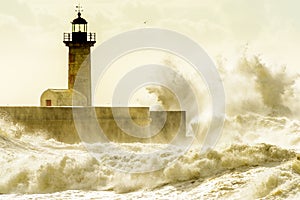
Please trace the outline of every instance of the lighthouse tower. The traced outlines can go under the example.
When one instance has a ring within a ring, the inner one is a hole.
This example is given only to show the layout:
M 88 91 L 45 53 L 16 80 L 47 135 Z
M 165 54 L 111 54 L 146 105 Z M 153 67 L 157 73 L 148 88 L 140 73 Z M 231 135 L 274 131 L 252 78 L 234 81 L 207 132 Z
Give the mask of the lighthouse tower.
M 72 33 L 64 33 L 64 39 L 63 41 L 68 48 L 69 46 L 68 61 L 68 89 L 49 89 L 44 92 L 41 97 L 41 106 L 91 106 L 91 63 L 90 50 L 92 46 L 96 43 L 96 33 L 87 33 L 87 26 L 88 22 L 80 16 L 82 11 L 80 5 L 77 8 L 77 18 L 71 22 L 72 26 Z M 74 103 L 73 99 L 75 96 L 76 102 Z M 74 88 L 75 82 L 76 80 L 76 88 Z
M 92 46 L 96 43 L 96 33 L 87 33 L 87 26 L 88 22 L 83 18 L 81 16 L 81 9 L 82 8 L 78 7 L 78 17 L 72 21 L 72 33 L 64 33 L 64 41 L 65 45 L 69 47 L 68 80 L 68 89 L 74 89 L 75 80 L 77 81 L 76 86 L 76 91 L 79 92 L 85 96 L 87 100 L 87 106 L 91 106 L 91 63 L 90 50 Z M 77 73 L 80 69 L 80 74 Z

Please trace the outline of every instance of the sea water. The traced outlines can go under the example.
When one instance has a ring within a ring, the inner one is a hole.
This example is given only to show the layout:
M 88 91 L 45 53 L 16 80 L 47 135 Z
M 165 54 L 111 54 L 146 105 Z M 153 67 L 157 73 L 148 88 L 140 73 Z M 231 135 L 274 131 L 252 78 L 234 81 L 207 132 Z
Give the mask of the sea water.
M 97 159 L 90 154 L 82 143 L 76 144 L 67 144 L 56 141 L 44 132 L 25 132 L 22 125 L 10 123 L 9 117 L 0 116 L 0 199 L 150 199 L 300 199 L 300 123 L 297 111 L 298 93 L 296 80 L 291 76 L 282 72 L 273 72 L 256 58 L 252 60 L 242 59 L 237 67 L 232 70 L 236 73 L 223 72 L 222 76 L 225 86 L 227 97 L 227 105 L 225 122 L 222 135 L 215 147 L 205 152 L 201 152 L 201 147 L 196 144 L 190 147 L 187 152 L 177 146 L 173 146 L 166 144 L 143 144 L 139 143 L 115 144 L 93 144 L 97 148 L 102 149 Z M 132 170 L 155 167 L 159 163 L 164 163 L 165 167 L 157 171 L 141 173 L 127 173 Z M 139 152 L 154 152 L 159 149 L 167 149 L 157 154 L 155 158 L 141 159 Z M 119 149 L 114 145 L 132 152 L 131 156 L 118 154 Z

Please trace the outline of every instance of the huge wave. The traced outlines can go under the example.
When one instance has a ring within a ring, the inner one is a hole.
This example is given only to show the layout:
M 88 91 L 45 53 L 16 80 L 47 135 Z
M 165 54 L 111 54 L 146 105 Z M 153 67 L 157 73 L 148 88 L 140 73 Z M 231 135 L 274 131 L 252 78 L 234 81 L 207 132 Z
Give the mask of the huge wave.
M 299 154 L 300 138 L 300 122 L 298 118 L 298 95 L 299 89 L 297 75 L 291 75 L 282 68 L 277 71 L 263 63 L 262 59 L 256 56 L 249 58 L 243 56 L 235 68 L 227 69 L 225 65 L 220 64 L 219 68 L 225 85 L 227 106 L 225 123 L 222 135 L 216 147 L 203 153 L 197 145 L 192 146 L 187 152 L 175 146 L 168 145 L 168 151 L 161 151 L 155 159 L 140 159 L 138 153 L 152 151 L 156 149 L 164 149 L 167 144 L 143 144 L 139 143 L 115 144 L 133 153 L 129 156 L 120 154 L 111 144 L 95 144 L 104 149 L 97 160 L 84 148 L 83 144 L 67 144 L 56 141 L 43 132 L 28 133 L 20 124 L 12 124 L 7 116 L 0 116 L 0 193 L 5 194 L 13 193 L 22 194 L 49 193 L 58 192 L 62 194 L 67 191 L 97 192 L 102 191 L 112 191 L 116 193 L 109 193 L 110 197 L 118 198 L 118 195 L 133 195 L 132 198 L 139 197 L 150 198 L 154 195 L 192 199 L 207 198 L 228 198 L 237 199 L 241 197 L 245 199 L 258 198 L 298 198 L 300 191 L 300 158 Z M 158 163 L 165 163 L 166 167 L 158 171 L 145 173 L 125 173 L 109 167 L 113 165 L 123 169 L 150 167 Z M 150 93 L 157 94 L 158 102 L 170 108 L 176 107 L 178 102 L 166 97 L 162 98 L 163 90 L 159 88 L 149 88 Z M 200 131 L 205 131 L 207 127 L 202 127 Z M 180 155 L 176 162 L 173 158 Z M 203 124 L 208 121 L 204 117 Z

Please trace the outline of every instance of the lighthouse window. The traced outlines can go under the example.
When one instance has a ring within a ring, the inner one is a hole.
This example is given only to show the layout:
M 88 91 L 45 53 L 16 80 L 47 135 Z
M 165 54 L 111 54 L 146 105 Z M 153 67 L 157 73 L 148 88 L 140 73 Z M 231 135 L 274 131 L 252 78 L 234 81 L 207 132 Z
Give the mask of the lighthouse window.
M 75 62 L 75 55 L 73 54 L 69 54 L 69 62 Z
M 75 76 L 74 75 L 70 75 L 70 80 L 69 80 L 71 85 L 74 85 L 75 80 Z
M 73 31 L 76 32 L 86 32 L 86 25 L 84 24 L 75 24 L 73 28 Z

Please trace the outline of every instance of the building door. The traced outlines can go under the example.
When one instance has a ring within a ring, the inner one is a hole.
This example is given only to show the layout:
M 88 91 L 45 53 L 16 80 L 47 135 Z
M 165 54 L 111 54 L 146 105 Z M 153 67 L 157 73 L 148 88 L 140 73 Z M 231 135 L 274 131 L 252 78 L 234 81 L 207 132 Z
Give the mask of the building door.
M 46 100 L 46 106 L 52 106 L 52 104 L 51 100 Z

